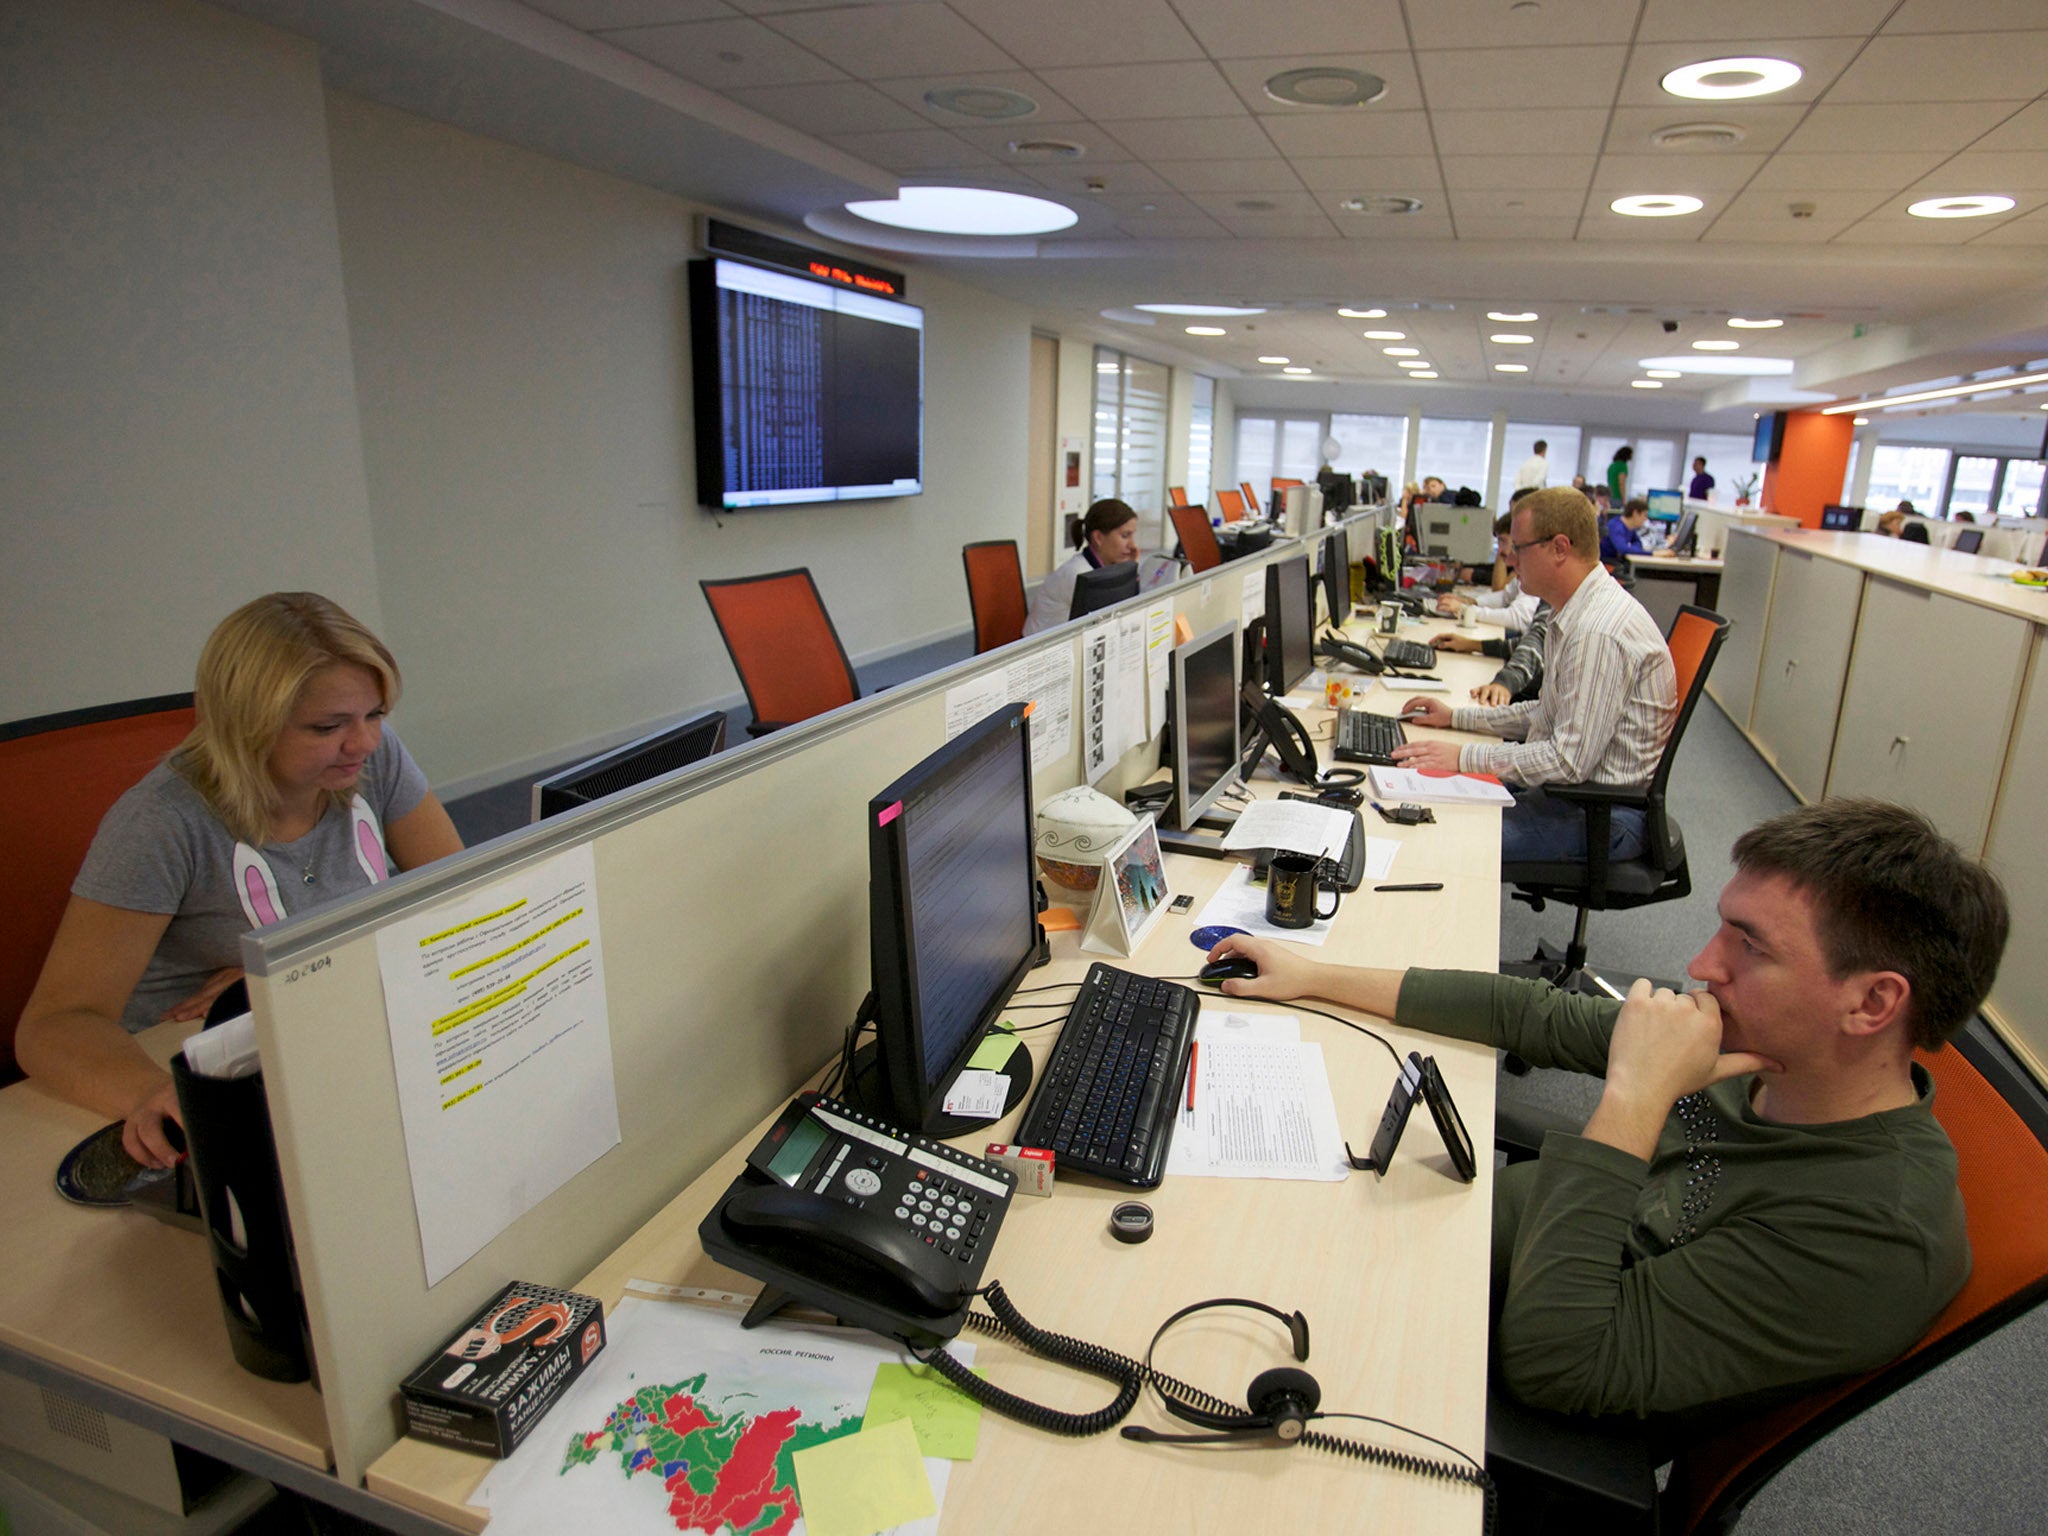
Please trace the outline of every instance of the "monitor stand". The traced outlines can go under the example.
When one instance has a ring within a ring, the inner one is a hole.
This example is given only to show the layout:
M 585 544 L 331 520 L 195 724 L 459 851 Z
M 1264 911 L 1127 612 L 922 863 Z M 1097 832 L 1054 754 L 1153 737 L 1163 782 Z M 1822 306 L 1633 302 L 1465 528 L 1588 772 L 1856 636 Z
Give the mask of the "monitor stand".
M 1033 1081 L 1034 1064 L 1025 1043 L 1017 1039 L 1007 1062 L 999 1069 L 1010 1081 L 1002 1112 L 994 1117 L 953 1115 L 940 1111 L 924 1126 L 909 1127 L 924 1135 L 942 1139 L 958 1136 L 992 1124 L 1019 1107 L 1027 1097 Z M 893 1122 L 897 1117 L 880 1064 L 878 1045 L 871 1043 L 856 1051 L 848 1081 L 838 1096 L 850 1106 Z

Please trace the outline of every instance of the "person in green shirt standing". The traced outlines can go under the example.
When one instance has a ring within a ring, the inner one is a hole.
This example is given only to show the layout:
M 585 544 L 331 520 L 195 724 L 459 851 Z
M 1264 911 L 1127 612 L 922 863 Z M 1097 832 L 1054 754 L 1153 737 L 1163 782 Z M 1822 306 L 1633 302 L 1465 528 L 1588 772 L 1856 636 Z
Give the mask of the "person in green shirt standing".
M 1621 1003 L 1493 974 L 1355 969 L 1315 962 L 1295 947 L 1233 934 L 1211 952 L 1251 957 L 1259 976 L 1223 984 L 1229 994 L 1275 1000 L 1314 995 L 1418 1029 L 1511 1049 L 1533 1063 L 1604 1076 L 1604 1090 L 1581 1134 L 1548 1134 L 1538 1158 L 1499 1171 L 1494 1186 L 1493 1277 L 1495 1362 L 1507 1389 L 1531 1405 L 1569 1412 L 1698 1422 L 1749 1410 L 1886 1362 L 1910 1347 L 1968 1277 L 1970 1261 L 1953 1148 L 1932 1113 L 1933 1084 L 1911 1053 L 1937 1047 L 1973 1015 L 1993 982 L 2010 924 L 2005 894 L 1995 878 L 1910 809 L 1874 800 L 1834 799 L 1771 818 L 1736 839 L 1736 873 L 1719 896 L 1719 927 L 1688 968 L 1703 988 L 1678 994 L 1638 980 Z
M 1606 476 L 1612 503 L 1617 508 L 1626 505 L 1627 488 L 1633 454 L 1633 447 L 1625 444 L 1617 448 L 1606 472 Z

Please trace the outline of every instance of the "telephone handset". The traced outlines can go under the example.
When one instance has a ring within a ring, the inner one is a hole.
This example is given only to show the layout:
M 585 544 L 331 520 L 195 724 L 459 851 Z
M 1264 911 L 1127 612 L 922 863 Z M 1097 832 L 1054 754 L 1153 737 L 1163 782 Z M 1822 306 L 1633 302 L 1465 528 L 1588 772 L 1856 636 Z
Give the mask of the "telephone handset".
M 1328 658 L 1344 663 L 1367 675 L 1381 675 L 1388 669 L 1382 659 L 1363 647 L 1355 645 L 1334 636 L 1324 636 L 1318 642 L 1318 649 Z
M 766 1284 L 743 1324 L 753 1327 L 793 1301 L 806 1303 L 884 1336 L 923 1346 L 940 1344 L 961 1329 L 1016 1181 L 1009 1171 L 809 1091 L 792 1101 L 747 1159 L 746 1166 L 700 1225 L 699 1237 L 709 1256 Z
M 1241 692 L 1242 705 L 1255 719 L 1255 729 L 1249 734 L 1241 767 L 1241 777 L 1249 779 L 1269 743 L 1278 755 L 1284 774 L 1314 789 L 1362 782 L 1363 772 L 1349 769 L 1321 770 L 1310 734 L 1300 719 L 1278 702 L 1267 697 L 1257 683 L 1245 683 Z

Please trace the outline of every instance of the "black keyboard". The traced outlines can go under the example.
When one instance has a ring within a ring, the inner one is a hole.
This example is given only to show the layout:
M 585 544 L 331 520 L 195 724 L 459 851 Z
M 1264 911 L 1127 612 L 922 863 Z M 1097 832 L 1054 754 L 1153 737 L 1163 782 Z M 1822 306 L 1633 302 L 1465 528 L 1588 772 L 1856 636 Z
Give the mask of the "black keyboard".
M 1369 712 L 1361 709 L 1345 709 L 1338 712 L 1335 723 L 1334 754 L 1340 761 L 1361 762 L 1391 765 L 1393 749 L 1407 741 L 1405 729 L 1399 718 Z
M 1437 663 L 1437 653 L 1431 646 L 1413 641 L 1389 638 L 1385 641 L 1382 648 L 1383 659 L 1392 667 L 1421 671 L 1433 670 Z
M 1015 1136 L 1019 1144 L 1053 1150 L 1058 1173 L 1083 1172 L 1146 1189 L 1160 1182 L 1182 1098 L 1200 1000 L 1192 989 L 1095 963 L 1085 979 L 1043 1071 L 1043 1081 Z

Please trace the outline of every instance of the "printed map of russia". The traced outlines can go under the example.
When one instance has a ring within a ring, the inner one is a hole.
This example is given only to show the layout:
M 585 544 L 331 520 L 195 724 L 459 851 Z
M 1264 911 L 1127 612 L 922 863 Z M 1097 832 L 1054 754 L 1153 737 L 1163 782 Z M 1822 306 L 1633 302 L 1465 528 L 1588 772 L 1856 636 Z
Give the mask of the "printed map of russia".
M 562 1475 L 579 1465 L 595 1464 L 602 1453 L 616 1453 L 628 1480 L 645 1473 L 657 1477 L 669 1498 L 669 1516 L 677 1532 L 715 1536 L 728 1527 L 739 1536 L 787 1536 L 801 1515 L 792 1460 L 794 1452 L 858 1430 L 861 1420 L 857 1413 L 828 1426 L 805 1420 L 795 1406 L 757 1413 L 713 1413 L 699 1402 L 707 1377 L 701 1374 L 683 1382 L 644 1387 L 612 1410 L 601 1429 L 574 1436 L 563 1461 Z

